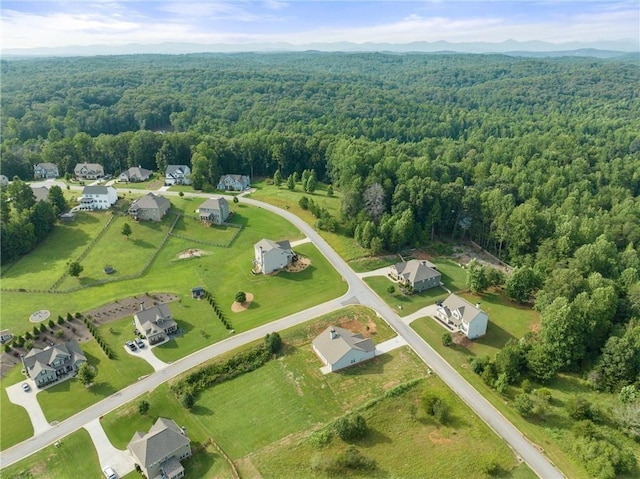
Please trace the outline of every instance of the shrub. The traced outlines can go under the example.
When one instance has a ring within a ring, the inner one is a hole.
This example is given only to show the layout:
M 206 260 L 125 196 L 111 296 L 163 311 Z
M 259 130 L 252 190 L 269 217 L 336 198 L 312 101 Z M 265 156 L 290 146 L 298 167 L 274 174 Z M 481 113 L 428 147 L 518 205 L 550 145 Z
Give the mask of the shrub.
M 76 312 L 75 314 L 75 318 L 78 319 L 83 316 L 81 314 L 80 312 Z
M 239 202 L 239 200 L 237 196 L 234 196 L 233 198 L 233 202 L 234 204 L 238 204 Z
M 501 465 L 496 457 L 490 456 L 481 461 L 480 466 L 480 471 L 485 474 L 491 476 L 498 476 L 501 472 Z
M 330 429 L 324 428 L 315 432 L 310 436 L 309 440 L 311 444 L 314 448 L 321 448 L 329 444 L 333 438 L 333 433 Z
M 31 349 L 33 346 L 33 341 L 31 339 L 27 339 L 24 344 L 25 348 L 27 349 Z
M 336 465 L 340 468 L 356 470 L 372 470 L 376 468 L 375 460 L 364 455 L 354 446 L 350 445 L 345 451 L 337 456 L 336 461 Z
M 64 335 L 64 331 L 63 329 L 59 329 L 55 331 L 54 334 L 56 338 L 62 338 Z
M 40 332 L 45 333 L 47 330 L 47 325 L 46 327 L 45 323 L 41 323 L 39 327 Z
M 61 325 L 63 324 L 65 320 L 64 319 L 63 317 L 59 315 L 57 321 L 58 324 Z
M 522 387 L 523 392 L 527 394 L 531 392 L 533 388 L 532 385 L 531 381 L 528 379 L 524 379 L 521 384 L 521 389 Z
M 277 354 L 281 352 L 282 348 L 282 340 L 278 332 L 274 332 L 272 333 L 268 333 L 265 337 L 265 347 L 270 354 Z
M 434 419 L 440 424 L 444 424 L 447 422 L 449 415 L 449 406 L 445 401 L 434 394 L 427 392 L 422 396 L 422 406 L 425 413 Z
M 246 301 L 247 297 L 246 298 L 246 293 L 242 291 L 240 291 L 236 293 L 235 297 L 235 301 L 239 303 L 243 303 Z
M 309 207 L 309 201 L 308 197 L 304 196 L 302 196 L 299 201 L 299 205 L 303 210 L 307 210 Z
M 181 197 L 185 196 L 184 195 L 184 192 L 181 191 L 177 194 Z
M 195 402 L 194 396 L 189 392 L 187 391 L 182 397 L 181 404 L 187 409 L 191 409 L 193 406 Z
M 4 347 L 4 351 L 5 353 L 9 353 L 11 351 L 11 347 L 10 344 L 5 344 Z
M 473 359 L 470 363 L 470 366 L 473 372 L 479 375 L 481 375 L 482 374 L 489 360 L 488 356 L 485 356 L 481 357 L 477 357 Z
M 593 422 L 589 420 L 582 420 L 574 423 L 573 428 L 572 426 L 572 431 L 575 437 L 586 437 L 591 438 L 595 437 L 596 429 L 595 431 L 595 426 Z
M 21 336 L 19 334 L 14 340 L 17 346 L 21 347 L 24 343 L 25 339 Z
M 32 339 L 33 338 L 33 334 L 32 336 L 31 332 L 27 331 L 25 334 L 25 339 L 28 340 Z
M 528 394 L 519 394 L 515 399 L 513 404 L 514 408 L 521 416 L 526 417 L 530 416 L 533 411 L 534 406 L 533 402 Z
M 447 332 L 444 332 L 442 336 L 442 342 L 443 346 L 447 347 L 451 346 L 451 345 L 453 342 L 451 334 Z
M 141 400 L 138 404 L 138 411 L 140 415 L 146 415 L 148 411 L 150 406 L 149 402 L 145 400 Z
M 358 414 L 359 415 L 352 415 L 344 416 L 336 420 L 334 424 L 334 429 L 337 435 L 344 441 L 351 441 L 359 439 L 365 436 L 368 430 L 366 422 L 362 416 Z
M 567 400 L 565 407 L 569 416 L 570 417 L 575 420 L 592 419 L 592 410 L 590 402 L 588 400 L 581 396 L 574 395 Z
M 48 323 L 49 328 L 52 330 L 55 328 L 55 321 L 54 323 L 53 319 L 50 319 Z
M 69 322 L 73 320 L 73 318 L 71 314 L 72 313 L 67 313 L 66 319 L 68 323 Z

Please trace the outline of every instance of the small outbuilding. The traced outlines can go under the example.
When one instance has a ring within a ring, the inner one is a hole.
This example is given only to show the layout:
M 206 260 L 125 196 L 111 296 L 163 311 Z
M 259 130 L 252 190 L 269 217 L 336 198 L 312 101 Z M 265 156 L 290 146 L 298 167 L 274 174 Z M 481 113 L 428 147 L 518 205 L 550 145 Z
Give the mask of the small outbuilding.
M 202 286 L 198 286 L 191 289 L 192 298 L 195 299 L 200 299 L 204 297 L 205 293 L 205 289 Z

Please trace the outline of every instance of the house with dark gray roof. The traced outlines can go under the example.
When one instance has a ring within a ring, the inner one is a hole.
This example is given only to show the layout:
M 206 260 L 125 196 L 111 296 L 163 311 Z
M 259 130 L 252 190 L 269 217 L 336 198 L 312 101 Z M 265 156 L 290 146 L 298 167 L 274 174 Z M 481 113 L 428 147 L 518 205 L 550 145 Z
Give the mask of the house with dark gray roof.
M 190 440 L 186 434 L 185 430 L 181 428 L 171 419 L 159 417 L 147 434 L 136 431 L 127 447 L 135 461 L 140 467 L 144 476 L 150 479 L 178 479 L 184 477 L 184 469 L 180 461 L 191 456 Z
M 249 176 L 233 174 L 225 174 L 227 175 L 222 175 L 216 188 L 220 190 L 235 191 L 243 191 L 249 188 L 250 184 L 250 180 Z
M 69 341 L 58 345 L 48 347 L 44 349 L 34 348 L 21 358 L 25 372 L 35 383 L 38 388 L 75 375 L 81 364 L 88 361 L 76 341 Z
M 77 180 L 93 180 L 102 178 L 104 175 L 104 169 L 102 165 L 95 163 L 88 163 L 79 163 L 75 166 L 74 170 L 74 174 Z
M 140 309 L 134 316 L 135 327 L 141 335 L 148 339 L 150 345 L 156 344 L 165 340 L 171 334 L 177 332 L 178 327 L 176 322 L 172 317 L 168 304 L 164 303 L 160 304 L 146 310 L 141 302 Z
M 436 318 L 450 326 L 464 333 L 470 339 L 474 339 L 486 334 L 488 322 L 488 317 L 487 313 L 481 310 L 479 303 L 473 304 L 461 297 L 451 293 L 442 303 L 439 303 L 436 312 Z
M 296 256 L 292 249 L 290 242 L 287 240 L 276 242 L 267 239 L 263 239 L 254 245 L 254 252 L 253 269 L 255 273 L 269 274 L 284 268 L 293 262 Z
M 199 215 L 201 221 L 210 224 L 215 224 L 219 225 L 225 222 L 229 216 L 230 212 L 229 205 L 225 198 L 221 197 L 211 197 L 206 200 L 198 207 L 196 211 Z
M 326 366 L 329 371 L 333 372 L 362 362 L 374 358 L 375 354 L 375 346 L 371 338 L 365 338 L 361 333 L 354 333 L 346 329 L 335 326 L 330 326 L 312 341 L 312 346 L 313 350 L 320 358 Z
M 138 199 L 132 203 L 128 210 L 128 214 L 136 220 L 144 220 L 161 221 L 171 207 L 170 201 L 164 197 L 151 192 L 146 195 Z
M 45 179 L 58 178 L 59 174 L 58 166 L 53 163 L 47 162 L 35 164 L 34 167 L 34 179 Z
M 116 203 L 118 198 L 115 188 L 108 186 L 85 186 L 81 196 L 79 199 L 80 204 L 78 209 L 85 210 L 109 209 L 112 205 Z
M 120 174 L 118 178 L 118 182 L 140 182 L 148 180 L 153 172 L 150 170 L 140 167 L 131 167 Z
M 188 165 L 168 165 L 166 169 L 165 176 L 165 185 L 170 185 L 179 184 L 188 185 L 191 183 L 190 179 L 191 171 Z
M 437 271 L 436 266 L 432 263 L 426 260 L 417 260 L 415 259 L 390 266 L 390 276 L 402 284 L 411 286 L 417 293 L 434 287 L 440 286 L 441 282 L 441 273 Z

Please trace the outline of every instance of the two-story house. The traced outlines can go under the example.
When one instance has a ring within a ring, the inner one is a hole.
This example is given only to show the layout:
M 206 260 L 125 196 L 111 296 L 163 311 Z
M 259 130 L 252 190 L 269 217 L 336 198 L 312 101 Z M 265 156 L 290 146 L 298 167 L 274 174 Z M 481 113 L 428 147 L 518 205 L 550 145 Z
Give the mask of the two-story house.
M 163 341 L 171 334 L 177 332 L 178 327 L 176 322 L 173 318 L 168 306 L 166 303 L 160 304 L 146 310 L 141 302 L 140 309 L 134 316 L 134 324 L 139 333 L 147 339 L 150 345 L 156 344 Z
M 88 163 L 79 163 L 75 166 L 74 170 L 74 174 L 77 180 L 92 180 L 101 179 L 104 175 L 104 169 L 102 165 L 95 163 Z
M 38 388 L 69 377 L 75 374 L 82 363 L 88 361 L 76 341 L 69 341 L 64 343 L 42 349 L 34 348 L 21 358 L 25 372 L 35 383 Z
M 118 197 L 115 188 L 108 186 L 85 186 L 82 195 L 79 199 L 80 206 L 77 208 L 84 211 L 101 210 L 108 209 L 117 202 Z
M 292 249 L 290 242 L 288 240 L 276 242 L 267 239 L 263 239 L 254 245 L 254 272 L 265 274 L 269 274 L 284 268 L 290 264 L 295 258 L 295 254 Z
M 217 189 L 222 190 L 243 191 L 249 188 L 250 184 L 250 180 L 249 176 L 232 174 L 225 174 L 227 175 L 222 175 L 217 186 Z
M 57 178 L 59 175 L 58 167 L 54 164 L 49 162 L 45 162 L 43 163 L 39 163 L 34 166 L 34 179 L 46 179 Z
M 420 260 L 415 259 L 396 264 L 391 266 L 389 274 L 401 284 L 411 286 L 417 293 L 440 285 L 441 281 L 441 273 L 437 271 L 436 266 L 432 263 L 426 260 Z
M 168 165 L 166 170 L 165 177 L 165 185 L 172 185 L 177 184 L 188 185 L 191 183 L 190 178 L 191 172 L 190 168 L 186 165 Z
M 162 196 L 150 192 L 146 195 L 138 199 L 132 203 L 128 210 L 128 214 L 136 220 L 144 220 L 161 221 L 171 207 L 170 201 Z
M 466 300 L 452 293 L 442 302 L 438 304 L 436 312 L 436 317 L 451 327 L 463 332 L 469 339 L 474 339 L 486 334 L 488 319 L 487 313 L 481 310 L 479 302 L 475 306 Z
M 225 222 L 229 216 L 230 212 L 229 205 L 225 198 L 221 197 L 210 197 L 200 205 L 196 211 L 199 214 L 200 220 L 206 223 L 219 225 Z

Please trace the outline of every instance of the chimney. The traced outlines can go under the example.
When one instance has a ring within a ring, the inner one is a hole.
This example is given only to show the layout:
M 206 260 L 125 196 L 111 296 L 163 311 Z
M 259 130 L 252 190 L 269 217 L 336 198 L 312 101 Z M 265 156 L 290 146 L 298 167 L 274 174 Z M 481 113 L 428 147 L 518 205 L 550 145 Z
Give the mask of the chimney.
M 330 331 L 330 338 L 332 339 L 336 339 L 337 337 L 337 336 L 336 332 L 334 328 L 331 328 Z
M 144 311 L 144 303 L 142 302 L 140 302 L 140 312 Z

